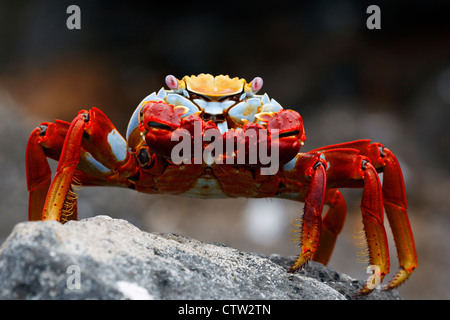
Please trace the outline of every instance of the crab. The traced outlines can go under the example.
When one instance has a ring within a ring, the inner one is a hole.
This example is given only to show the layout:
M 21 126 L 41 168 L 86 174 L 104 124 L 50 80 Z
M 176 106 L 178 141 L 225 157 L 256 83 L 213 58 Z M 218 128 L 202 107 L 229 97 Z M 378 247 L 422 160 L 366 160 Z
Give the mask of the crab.
M 201 74 L 197 76 L 185 76 L 180 80 L 170 74 L 165 80 L 168 89 L 162 88 L 144 98 L 133 112 L 124 138 L 99 108 L 80 111 L 71 123 L 59 120 L 53 123 L 45 122 L 33 130 L 27 144 L 26 157 L 27 183 L 29 194 L 29 220 L 55 220 L 63 222 L 77 219 L 77 189 L 81 186 L 117 186 L 152 194 L 164 193 L 203 198 L 237 197 L 258 198 L 276 197 L 304 203 L 304 209 L 296 230 L 300 251 L 288 271 L 295 272 L 311 260 L 327 265 L 334 248 L 337 237 L 342 230 L 346 214 L 346 204 L 339 188 L 362 188 L 361 212 L 370 265 L 378 267 L 380 283 L 389 272 L 390 262 L 387 237 L 384 225 L 384 210 L 387 215 L 396 245 L 400 268 L 384 289 L 389 290 L 397 287 L 409 277 L 417 266 L 416 249 L 407 213 L 407 203 L 401 167 L 394 154 L 380 143 L 361 140 L 321 147 L 305 153 L 299 152 L 306 139 L 302 118 L 298 112 L 284 108 L 266 94 L 258 94 L 264 82 L 259 76 L 248 83 L 245 79 L 223 75 Z M 47 158 L 58 160 L 58 165 L 53 179 Z M 375 288 L 366 283 L 359 293 L 367 295 Z M 383 184 L 379 178 L 378 173 L 383 173 Z

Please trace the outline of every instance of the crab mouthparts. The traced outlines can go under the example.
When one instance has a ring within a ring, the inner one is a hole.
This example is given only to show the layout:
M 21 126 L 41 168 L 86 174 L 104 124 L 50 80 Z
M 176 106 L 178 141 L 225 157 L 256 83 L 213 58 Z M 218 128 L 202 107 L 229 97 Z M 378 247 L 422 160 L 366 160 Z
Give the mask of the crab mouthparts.
M 279 134 L 279 138 L 287 137 L 292 136 L 296 136 L 300 134 L 299 130 L 294 130 L 285 132 Z
M 160 129 L 168 130 L 173 131 L 173 130 L 169 125 L 158 122 L 150 121 L 147 124 L 149 128 Z

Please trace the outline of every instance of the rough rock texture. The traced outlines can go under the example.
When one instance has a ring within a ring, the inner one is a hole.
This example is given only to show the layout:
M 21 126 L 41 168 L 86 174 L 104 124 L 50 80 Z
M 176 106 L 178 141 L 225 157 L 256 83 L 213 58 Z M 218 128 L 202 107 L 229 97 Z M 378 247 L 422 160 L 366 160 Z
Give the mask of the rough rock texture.
M 103 215 L 76 222 L 72 221 L 64 225 L 54 222 L 26 222 L 18 224 L 0 249 L 0 298 L 5 299 L 346 299 L 351 298 L 361 286 L 361 282 L 316 263 L 311 263 L 298 274 L 290 274 L 285 271 L 291 259 L 273 255 L 268 257 L 239 251 L 221 244 L 205 243 L 178 235 L 146 233 L 124 220 L 117 220 Z M 379 299 L 400 299 L 397 292 L 375 292 L 364 298 Z

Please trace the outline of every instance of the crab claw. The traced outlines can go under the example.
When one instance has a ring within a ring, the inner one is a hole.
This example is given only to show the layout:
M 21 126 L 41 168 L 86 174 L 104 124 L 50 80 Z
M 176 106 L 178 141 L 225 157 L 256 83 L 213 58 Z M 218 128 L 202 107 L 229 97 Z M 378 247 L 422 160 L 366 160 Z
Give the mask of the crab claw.
M 169 158 L 173 147 L 177 142 L 175 141 L 171 141 L 171 137 L 174 131 L 181 126 L 181 120 L 180 116 L 186 111 L 182 108 L 176 108 L 172 105 L 167 104 L 163 102 L 148 102 L 142 109 L 142 116 L 139 128 L 141 132 L 145 135 L 145 140 L 151 151 L 156 153 L 164 157 Z
M 294 158 L 296 154 L 300 151 L 301 145 L 303 145 L 306 138 L 303 125 L 302 117 L 296 112 L 292 110 L 282 110 L 278 112 L 263 112 L 255 115 L 256 118 L 261 121 L 267 123 L 267 127 L 271 136 L 271 143 L 278 143 L 279 157 L 279 161 L 280 165 L 285 164 Z
M 145 140 L 151 151 L 167 159 L 171 159 L 174 147 L 179 144 L 180 140 L 185 138 L 190 139 L 192 158 L 194 155 L 194 143 L 202 144 L 197 140 L 202 138 L 202 134 L 205 128 L 205 125 L 197 113 L 182 118 L 180 117 L 190 110 L 182 105 L 175 107 L 172 105 L 160 101 L 158 102 L 148 102 L 142 109 L 142 119 L 139 127 L 141 134 L 145 135 Z

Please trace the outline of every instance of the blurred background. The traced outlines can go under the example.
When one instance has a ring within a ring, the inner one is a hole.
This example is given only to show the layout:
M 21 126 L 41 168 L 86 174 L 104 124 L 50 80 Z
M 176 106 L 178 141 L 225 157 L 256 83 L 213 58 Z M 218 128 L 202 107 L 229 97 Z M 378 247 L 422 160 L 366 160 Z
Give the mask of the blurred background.
M 27 192 L 24 160 L 27 139 L 32 130 L 42 122 L 57 119 L 71 121 L 81 108 L 100 107 L 123 134 L 133 111 L 142 98 L 164 86 L 164 78 L 168 73 L 179 77 L 200 73 L 227 74 L 252 80 L 257 75 L 264 79 L 263 90 L 287 108 L 297 110 L 303 117 L 307 139 L 304 151 L 327 145 L 363 138 L 381 142 L 396 154 L 403 169 L 408 199 L 408 210 L 418 250 L 419 268 L 399 290 L 404 299 L 449 299 L 450 271 L 450 173 L 448 166 L 450 159 L 450 25 L 448 1 L 337 1 L 325 0 L 277 4 L 229 2 L 220 6 L 172 5 L 157 5 L 149 1 L 14 1 L 0 0 L 0 219 L 0 243 L 8 236 L 14 225 L 27 219 Z M 125 219 L 146 231 L 179 233 L 212 242 L 222 242 L 242 250 L 266 254 L 295 255 L 299 249 L 291 242 L 290 221 L 300 215 L 304 204 L 272 199 L 250 200 L 242 199 L 199 200 L 161 195 L 153 196 L 115 188 L 83 188 L 79 200 L 79 217 L 84 218 L 102 214 Z M 347 221 L 328 265 L 357 279 L 367 279 L 366 265 L 357 261 L 361 216 L 359 209 L 362 190 L 343 190 L 348 206 Z M 70 30 L 66 27 L 67 7 L 75 3 L 81 10 L 81 30 Z M 372 3 L 381 8 L 381 30 L 368 30 L 366 9 Z M 395 247 L 388 227 L 393 274 L 397 269 Z

